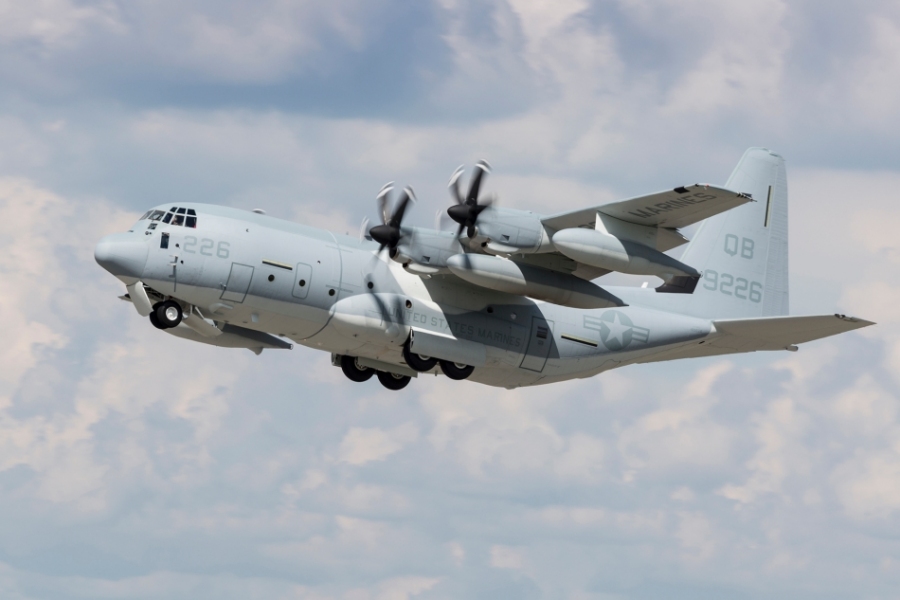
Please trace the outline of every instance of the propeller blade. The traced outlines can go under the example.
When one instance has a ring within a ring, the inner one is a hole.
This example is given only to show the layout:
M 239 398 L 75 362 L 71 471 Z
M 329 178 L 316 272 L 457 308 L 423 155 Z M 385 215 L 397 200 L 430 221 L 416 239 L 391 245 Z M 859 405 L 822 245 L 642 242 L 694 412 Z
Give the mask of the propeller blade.
M 393 188 L 393 182 L 389 182 L 383 186 L 376 197 L 379 213 L 383 224 L 387 224 L 389 220 L 388 197 Z
M 476 168 L 471 181 L 469 191 L 465 203 L 470 206 L 478 205 L 478 198 L 481 184 L 484 176 L 490 172 L 490 166 L 485 160 L 481 160 L 476 164 Z
M 401 226 L 404 215 L 410 200 L 415 201 L 415 196 L 411 187 L 407 186 L 403 191 L 400 198 L 395 206 L 393 214 L 388 223 L 389 225 L 398 229 Z
M 364 238 L 369 224 L 369 219 L 366 215 L 362 220 L 359 232 L 359 238 L 361 242 Z
M 451 194 L 458 204 L 465 204 L 459 186 L 459 181 L 464 172 L 464 166 L 460 165 L 453 173 L 448 184 Z

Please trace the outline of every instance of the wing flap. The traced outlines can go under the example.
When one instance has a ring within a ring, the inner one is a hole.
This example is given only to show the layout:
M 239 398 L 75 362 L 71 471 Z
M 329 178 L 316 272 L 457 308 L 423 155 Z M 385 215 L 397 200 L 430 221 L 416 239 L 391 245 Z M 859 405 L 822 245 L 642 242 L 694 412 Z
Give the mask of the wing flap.
M 687 226 L 753 200 L 749 195 L 710 185 L 696 184 L 691 186 L 683 187 L 593 207 L 553 215 L 542 220 L 545 225 L 556 230 L 573 227 L 594 227 L 597 211 L 629 223 L 675 229 Z
M 662 350 L 658 353 L 638 358 L 634 363 L 645 363 L 728 354 L 764 351 L 784 350 L 799 344 L 824 338 L 873 325 L 872 321 L 836 314 L 813 316 L 786 316 L 762 318 L 717 320 L 713 322 L 716 332 L 706 339 L 688 343 L 678 347 Z

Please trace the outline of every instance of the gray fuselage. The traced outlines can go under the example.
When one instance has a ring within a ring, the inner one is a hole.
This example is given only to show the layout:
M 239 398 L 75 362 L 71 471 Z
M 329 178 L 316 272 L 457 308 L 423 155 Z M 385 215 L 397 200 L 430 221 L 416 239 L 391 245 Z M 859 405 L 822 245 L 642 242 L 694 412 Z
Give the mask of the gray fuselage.
M 375 243 L 255 213 L 213 205 L 179 204 L 197 214 L 192 228 L 143 219 L 127 234 L 113 234 L 118 243 L 146 244 L 146 261 L 140 266 L 141 249 L 117 275 L 126 284 L 139 280 L 160 294 L 199 308 L 208 319 L 287 338 L 310 348 L 402 365 L 401 347 L 413 330 L 469 342 L 467 347 L 479 349 L 480 361 L 470 379 L 484 384 L 511 388 L 588 377 L 685 344 L 698 344 L 714 331 L 711 321 L 638 305 L 657 304 L 662 294 L 639 288 L 618 288 L 615 293 L 628 301 L 629 307 L 591 310 L 575 309 L 485 289 L 463 281 L 453 275 L 417 276 L 386 256 Z

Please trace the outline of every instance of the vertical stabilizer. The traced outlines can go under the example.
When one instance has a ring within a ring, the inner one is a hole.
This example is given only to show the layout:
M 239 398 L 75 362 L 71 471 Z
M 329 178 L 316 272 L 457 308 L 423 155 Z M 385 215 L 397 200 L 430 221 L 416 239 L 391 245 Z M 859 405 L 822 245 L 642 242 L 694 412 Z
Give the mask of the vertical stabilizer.
M 742 318 L 787 315 L 789 308 L 788 273 L 788 239 L 787 184 L 785 162 L 781 156 L 762 148 L 752 148 L 746 151 L 724 187 L 748 194 L 755 200 L 704 221 L 682 256 L 682 261 L 702 272 L 703 276 L 692 295 L 685 297 L 683 311 L 693 315 L 714 318 Z

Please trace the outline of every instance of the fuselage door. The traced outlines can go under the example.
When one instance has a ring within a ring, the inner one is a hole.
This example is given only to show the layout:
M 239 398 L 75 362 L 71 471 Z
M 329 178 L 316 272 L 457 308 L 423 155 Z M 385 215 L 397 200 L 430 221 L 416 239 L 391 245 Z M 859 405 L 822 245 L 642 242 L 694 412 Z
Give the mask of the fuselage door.
M 221 296 L 222 300 L 240 303 L 244 302 L 254 271 L 254 267 L 247 265 L 236 263 L 232 263 L 231 270 L 225 288 Z
M 552 323 L 541 317 L 535 316 L 532 319 L 531 332 L 525 355 L 520 365 L 520 368 L 537 372 L 542 372 L 547 360 L 552 344 L 553 337 L 551 330 Z

